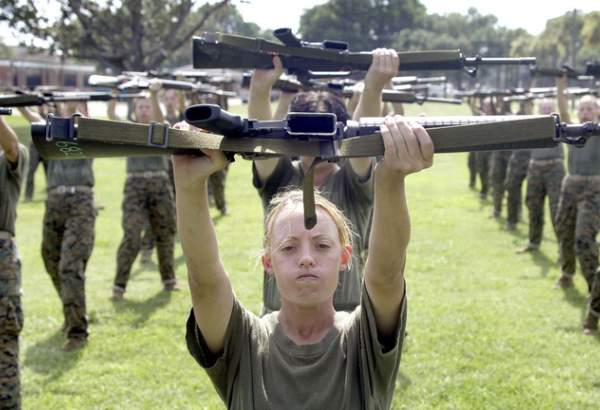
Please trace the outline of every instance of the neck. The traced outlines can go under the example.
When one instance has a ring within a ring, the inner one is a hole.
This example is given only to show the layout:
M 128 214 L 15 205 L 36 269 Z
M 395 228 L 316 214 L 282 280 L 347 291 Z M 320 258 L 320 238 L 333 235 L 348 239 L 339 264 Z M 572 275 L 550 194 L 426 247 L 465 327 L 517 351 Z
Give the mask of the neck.
M 289 302 L 282 299 L 282 307 L 278 314 L 278 319 L 282 326 L 285 333 L 292 341 L 298 345 L 317 343 L 326 335 L 333 325 L 335 312 L 332 299 L 329 300 L 317 306 L 304 307 Z

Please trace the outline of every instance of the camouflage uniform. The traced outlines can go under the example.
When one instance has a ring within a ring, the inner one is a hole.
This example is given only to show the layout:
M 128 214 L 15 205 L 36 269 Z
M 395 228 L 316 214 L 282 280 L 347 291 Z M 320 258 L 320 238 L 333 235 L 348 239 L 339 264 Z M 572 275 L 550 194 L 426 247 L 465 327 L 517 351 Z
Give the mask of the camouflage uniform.
M 470 152 L 469 151 L 467 160 L 468 164 L 469 174 L 469 186 L 470 188 L 474 188 L 476 183 L 477 172 L 476 157 L 476 153 L 474 152 Z
M 600 175 L 596 176 L 568 175 L 563 181 L 557 219 L 557 234 L 560 240 L 561 260 L 561 268 L 563 273 L 570 276 L 575 274 L 577 256 L 579 260 L 582 272 L 590 289 L 598 266 L 598 245 L 596 241 L 596 236 L 600 227 Z
M 527 183 L 526 198 L 525 202 L 529 212 L 529 244 L 535 248 L 539 247 L 542 239 L 544 220 L 544 205 L 545 197 L 548 196 L 552 225 L 556 234 L 556 218 L 560 196 L 561 184 L 565 174 L 563 162 L 562 145 L 555 148 L 533 150 L 527 173 Z
M 162 281 L 165 287 L 172 286 L 176 283 L 173 258 L 174 252 L 174 240 L 176 229 L 173 194 L 166 170 L 166 157 L 147 157 L 145 158 L 128 158 L 128 175 L 124 190 L 122 224 L 124 235 L 118 250 L 117 259 L 117 271 L 114 283 L 115 291 L 123 293 L 126 288 L 132 265 L 140 249 L 141 234 L 145 221 L 149 221 L 157 250 L 159 269 Z M 154 170 L 138 171 L 143 167 Z
M 480 195 L 482 198 L 486 198 L 489 188 L 489 174 L 491 158 L 492 151 L 477 151 L 476 154 L 476 159 L 477 171 L 479 175 L 481 184 Z
M 46 162 L 42 159 L 38 151 L 33 142 L 30 143 L 29 150 L 29 170 L 27 174 L 25 194 L 25 200 L 30 201 L 33 199 L 34 187 L 34 176 L 40 162 L 42 163 L 44 170 L 45 175 L 47 172 L 47 166 Z
M 562 275 L 571 276 L 575 275 L 575 261 L 576 255 L 580 262 L 582 272 L 590 288 L 594 288 L 592 282 L 598 266 L 598 246 L 596 239 L 600 222 L 600 139 L 591 137 L 583 148 L 569 146 L 568 175 L 563 181 L 557 219 L 557 234 L 560 242 Z
M 507 172 L 505 185 L 507 193 L 507 223 L 510 225 L 516 225 L 519 219 L 522 208 L 522 185 L 527 175 L 527 171 L 531 154 L 531 150 L 515 150 L 510 158 Z
M 491 158 L 492 163 L 491 168 L 491 184 L 493 192 L 493 204 L 494 208 L 493 212 L 494 216 L 500 216 L 502 209 L 502 205 L 505 188 L 505 181 L 509 159 L 512 153 L 510 150 L 504 150 L 502 151 L 493 151 Z
M 91 160 L 65 160 L 63 161 L 49 161 L 48 178 L 48 191 L 43 223 L 42 256 L 45 267 L 62 302 L 66 334 L 69 339 L 86 339 L 88 335 L 88 323 L 86 313 L 85 286 L 85 270 L 94 246 L 96 211 L 92 186 L 94 185 Z
M 28 160 L 27 149 L 19 143 L 19 159 L 16 167 L 8 162 L 2 153 L 0 153 L 0 213 L 0 356 L 0 409 L 21 409 L 19 355 L 19 336 L 23 326 L 23 314 L 21 306 L 21 267 L 16 244 L 13 239 L 15 231 L 16 207 L 20 193 L 21 185 L 26 173 Z

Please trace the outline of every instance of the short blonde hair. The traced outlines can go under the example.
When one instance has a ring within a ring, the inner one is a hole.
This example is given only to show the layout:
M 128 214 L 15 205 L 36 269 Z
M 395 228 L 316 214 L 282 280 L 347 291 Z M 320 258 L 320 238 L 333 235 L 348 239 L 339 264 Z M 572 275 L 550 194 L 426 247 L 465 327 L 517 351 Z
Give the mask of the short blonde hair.
M 263 243 L 264 249 L 266 252 L 270 250 L 271 235 L 275 220 L 282 210 L 290 206 L 303 205 L 303 190 L 293 189 L 278 193 L 270 202 L 265 222 L 265 233 Z M 337 208 L 336 205 L 327 199 L 319 192 L 315 190 L 315 207 L 319 207 L 331 217 L 336 226 L 341 246 L 344 247 L 351 244 L 352 233 L 351 224 L 342 211 Z
M 586 103 L 591 103 L 597 110 L 599 107 L 598 102 L 595 96 L 591 95 L 584 95 L 579 101 L 578 105 L 580 105 Z

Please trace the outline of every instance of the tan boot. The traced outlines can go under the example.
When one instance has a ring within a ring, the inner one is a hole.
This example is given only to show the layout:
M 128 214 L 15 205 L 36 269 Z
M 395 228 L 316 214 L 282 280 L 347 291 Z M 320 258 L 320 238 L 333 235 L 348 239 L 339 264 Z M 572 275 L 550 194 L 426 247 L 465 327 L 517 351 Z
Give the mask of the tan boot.
M 123 299 L 124 297 L 125 290 L 122 288 L 114 285 L 111 298 L 114 301 L 119 301 Z

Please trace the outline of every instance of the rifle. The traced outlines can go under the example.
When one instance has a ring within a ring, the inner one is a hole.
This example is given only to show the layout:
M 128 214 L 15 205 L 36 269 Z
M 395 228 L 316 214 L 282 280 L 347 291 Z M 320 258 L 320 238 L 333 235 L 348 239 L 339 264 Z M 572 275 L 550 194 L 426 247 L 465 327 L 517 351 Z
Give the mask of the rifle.
M 17 93 L 17 94 L 0 96 L 0 107 L 17 107 L 38 106 L 46 104 L 51 104 L 67 102 L 108 101 L 114 99 L 124 101 L 144 97 L 146 94 L 134 93 L 123 93 L 115 95 L 109 92 L 84 92 L 77 91 L 73 92 L 57 92 L 38 94 Z
M 9 108 L 0 107 L 0 116 L 8 116 L 12 115 L 12 110 L 13 109 Z
M 288 73 L 300 76 L 314 75 L 314 72 L 349 71 L 367 71 L 372 61 L 371 52 L 349 52 L 347 43 L 327 40 L 321 43 L 311 43 L 303 42 L 293 35 L 290 29 L 275 29 L 274 34 L 282 43 L 276 43 L 262 39 L 221 33 L 205 33 L 203 37 L 193 37 L 193 68 L 269 69 L 273 67 L 272 62 L 273 55 L 278 55 Z M 534 57 L 518 58 L 502 58 L 466 57 L 458 50 L 439 50 L 435 51 L 400 51 L 400 71 L 421 70 L 465 70 L 474 76 L 480 66 L 497 65 L 534 65 L 536 60 Z
M 121 90 L 143 90 L 148 89 L 152 78 L 157 78 L 160 82 L 162 87 L 166 89 L 172 89 L 188 91 L 203 94 L 231 97 L 236 97 L 235 93 L 221 90 L 199 83 L 154 77 L 140 76 L 143 74 L 149 74 L 145 72 L 127 72 L 118 76 L 91 75 L 88 79 L 88 84 L 92 86 L 111 87 Z
M 311 90 L 331 92 L 345 98 L 352 98 L 355 92 L 352 87 L 356 83 L 349 79 L 338 81 L 332 81 L 325 83 L 312 80 L 299 81 L 291 77 L 285 76 L 278 79 L 272 87 L 283 92 L 292 93 Z M 409 104 L 414 103 L 421 105 L 425 102 L 432 102 L 454 104 L 462 104 L 462 101 L 458 99 L 439 98 L 429 97 L 427 94 L 423 95 L 418 95 L 412 92 L 400 90 L 382 90 L 382 102 L 403 103 Z M 242 80 L 242 88 L 248 88 L 250 84 L 250 74 L 244 73 Z
M 334 113 L 289 113 L 284 121 L 262 121 L 247 119 L 228 113 L 216 105 L 199 104 L 186 108 L 185 117 L 186 122 L 209 132 L 191 131 L 170 128 L 160 123 L 145 124 L 89 119 L 76 116 L 64 118 L 50 116 L 47 122 L 31 124 L 32 139 L 44 159 L 72 159 L 96 157 L 178 154 L 200 154 L 199 148 L 218 149 L 231 154 L 236 153 L 251 159 L 278 156 L 310 156 L 319 161 L 333 161 L 344 158 L 380 156 L 385 152 L 380 130 L 383 118 L 366 118 L 359 121 L 338 122 Z M 590 136 L 600 136 L 600 125 L 592 123 L 574 125 L 562 123 L 557 115 L 538 116 L 415 117 L 406 120 L 417 122 L 427 128 L 437 153 L 551 147 L 560 142 L 582 146 Z M 312 184 L 312 167 L 305 175 L 305 225 L 309 230 L 316 222 Z
M 408 84 L 412 85 L 419 84 L 433 84 L 446 83 L 447 80 L 445 76 L 429 77 L 404 76 L 403 76 L 397 77 L 392 78 L 392 83 L 395 85 L 403 85 Z

